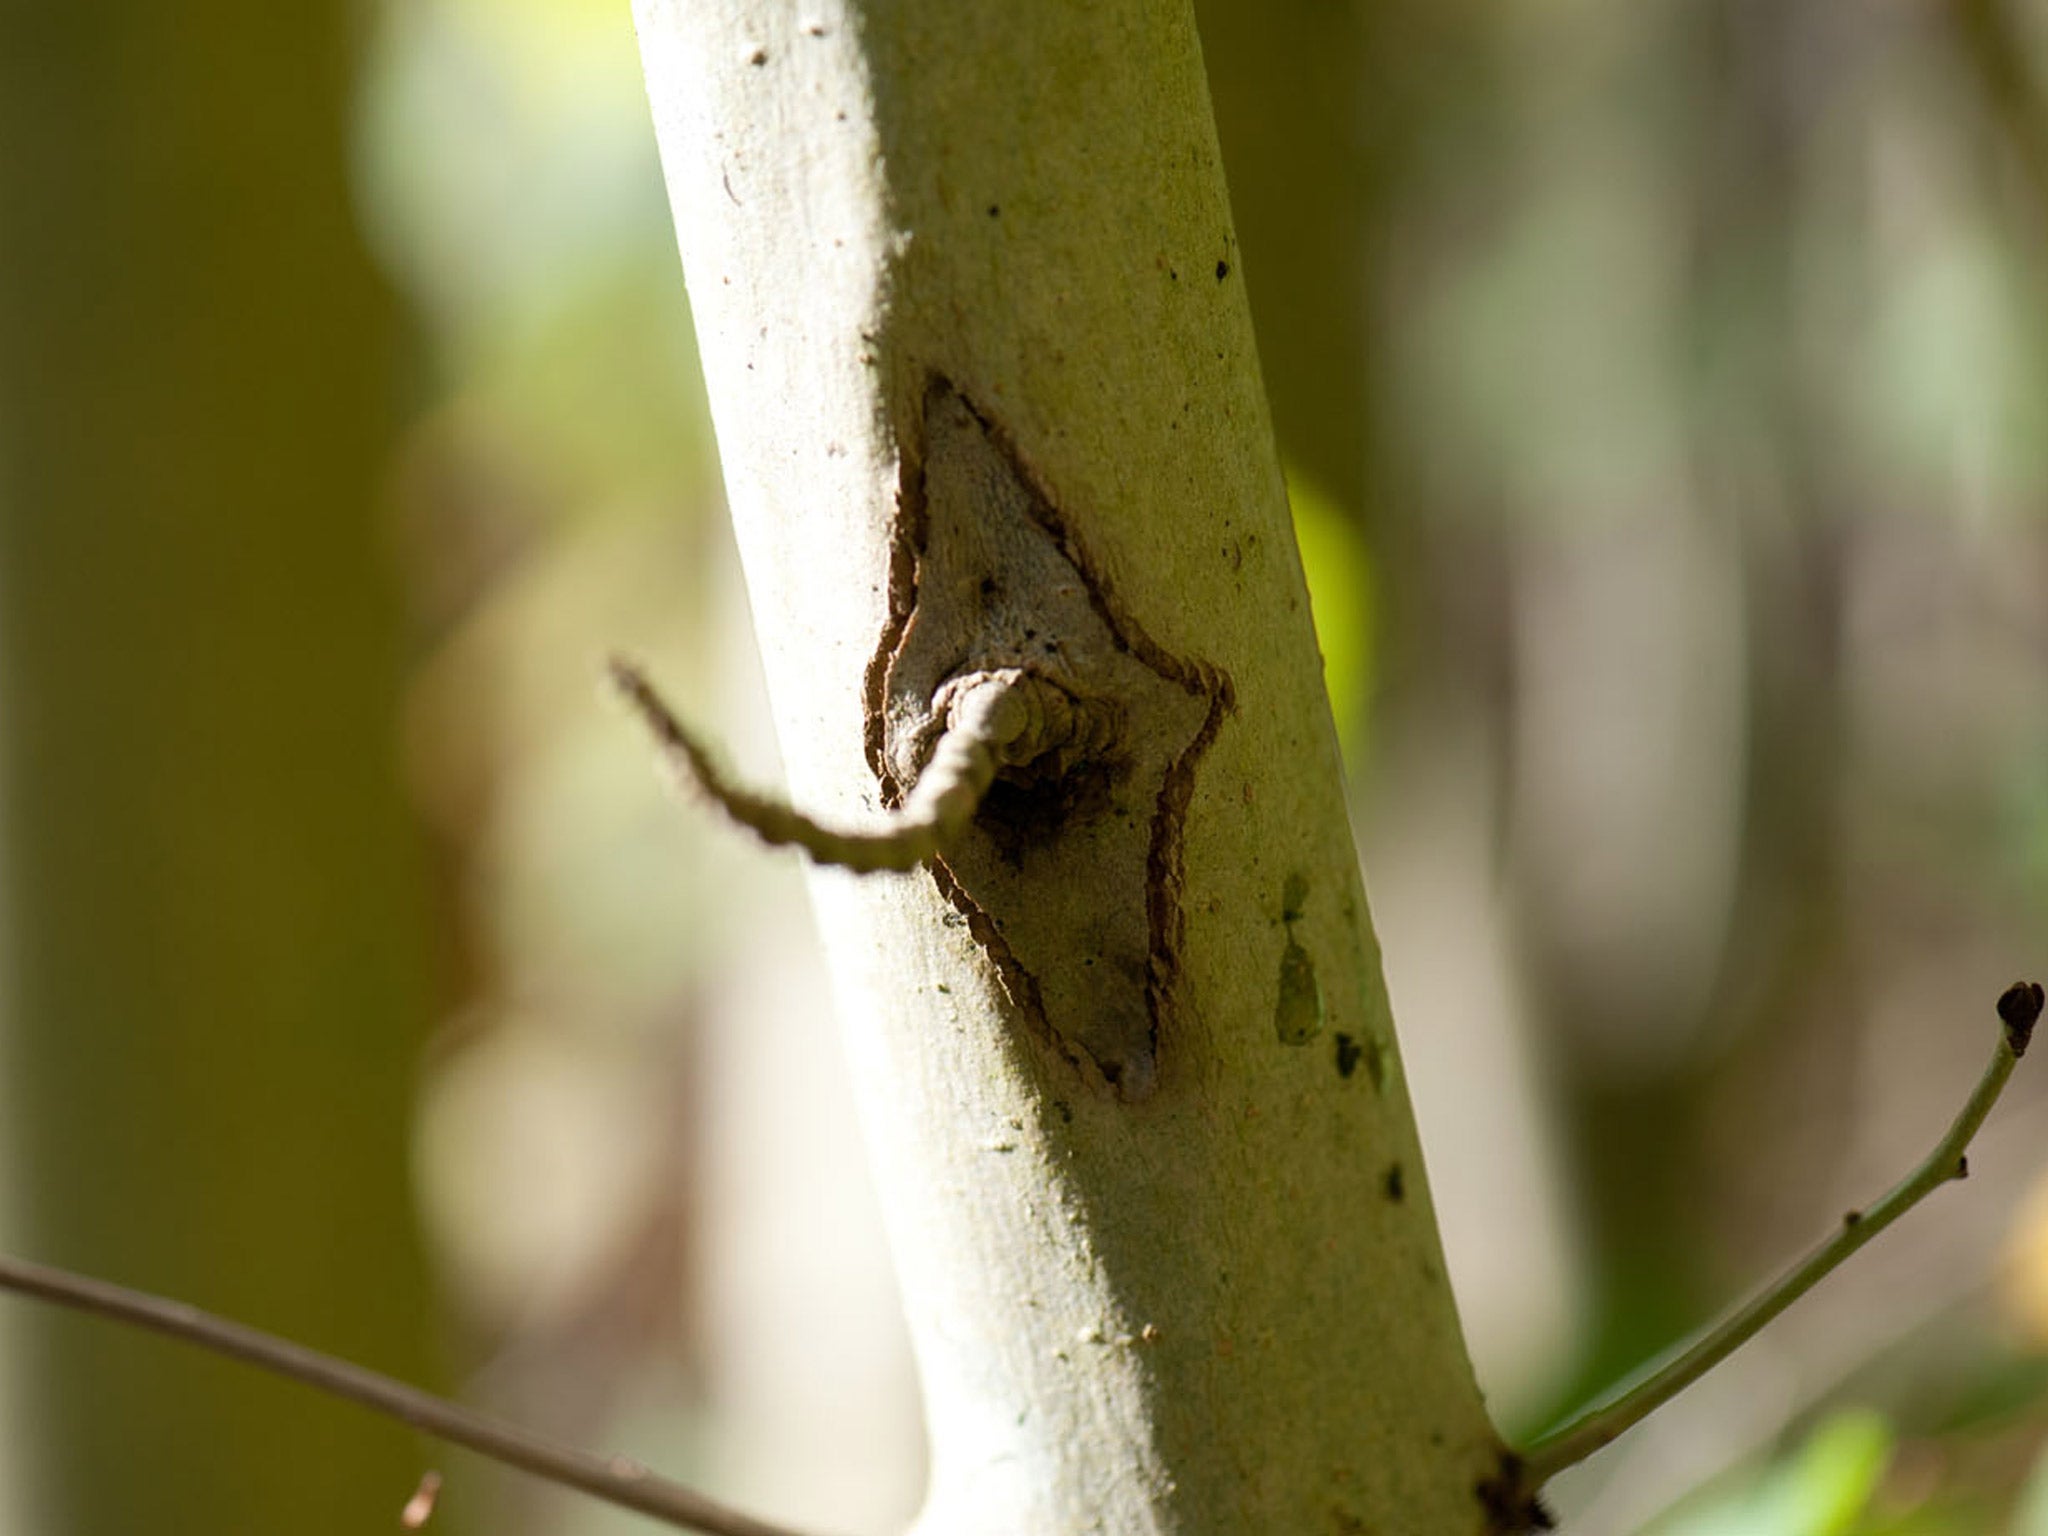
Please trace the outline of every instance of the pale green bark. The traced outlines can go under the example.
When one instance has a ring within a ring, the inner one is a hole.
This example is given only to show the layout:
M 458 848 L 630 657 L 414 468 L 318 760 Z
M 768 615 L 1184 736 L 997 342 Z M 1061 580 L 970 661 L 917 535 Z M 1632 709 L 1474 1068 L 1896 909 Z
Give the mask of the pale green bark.
M 1022 1028 L 986 947 L 929 873 L 814 881 L 923 1375 L 934 1449 L 930 1536 L 1361 1531 L 1447 1536 L 1486 1528 L 1476 1485 L 1496 1472 L 1501 1451 L 1474 1389 L 1446 1282 L 1344 809 L 1336 750 L 1264 399 L 1193 25 L 1183 0 L 1019 6 L 976 0 L 861 6 L 638 0 L 642 44 L 725 468 L 793 791 L 806 810 L 855 823 L 881 806 L 877 675 L 904 627 L 910 540 L 900 497 L 920 498 L 935 376 L 955 386 L 1050 505 L 1106 619 L 1163 659 L 1212 713 L 1179 765 L 1185 835 L 1151 871 L 1115 866 L 1040 894 L 1084 911 L 1136 880 L 1162 979 L 1155 1052 L 1111 1086 L 1100 1067 L 1128 1065 L 1128 1025 L 1072 1016 L 1091 983 L 1042 973 L 1050 1031 Z

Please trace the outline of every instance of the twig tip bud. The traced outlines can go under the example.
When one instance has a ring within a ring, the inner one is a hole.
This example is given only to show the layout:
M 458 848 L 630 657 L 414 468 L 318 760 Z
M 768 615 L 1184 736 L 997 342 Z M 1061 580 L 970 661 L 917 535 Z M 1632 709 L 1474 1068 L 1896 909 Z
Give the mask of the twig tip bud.
M 2016 982 L 2003 993 L 1997 1002 L 1997 1012 L 2005 1028 L 2008 1045 L 2016 1058 L 2024 1055 L 2031 1038 L 2032 1031 L 2044 1008 L 2044 988 L 2038 982 Z

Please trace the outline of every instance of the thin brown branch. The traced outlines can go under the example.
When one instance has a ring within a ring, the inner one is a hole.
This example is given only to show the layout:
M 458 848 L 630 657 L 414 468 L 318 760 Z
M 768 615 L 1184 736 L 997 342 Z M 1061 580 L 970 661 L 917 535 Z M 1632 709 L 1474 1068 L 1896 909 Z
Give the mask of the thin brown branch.
M 645 722 L 677 776 L 698 789 L 729 816 L 774 846 L 796 845 L 817 862 L 862 873 L 910 871 L 942 850 L 969 825 L 999 771 L 1085 741 L 1092 725 L 1072 699 L 1048 681 L 1011 667 L 969 674 L 950 684 L 939 701 L 946 724 L 926 765 L 900 809 L 871 829 L 844 830 L 827 827 L 783 800 L 734 785 L 637 666 L 616 656 L 608 665 L 613 684 Z
M 374 1371 L 179 1302 L 52 1267 L 0 1256 L 0 1288 L 164 1335 L 252 1365 L 392 1417 L 436 1437 L 547 1480 L 573 1488 L 678 1528 L 718 1536 L 803 1536 L 798 1532 L 735 1511 L 624 1456 L 605 1456 L 563 1445 L 438 1397 Z

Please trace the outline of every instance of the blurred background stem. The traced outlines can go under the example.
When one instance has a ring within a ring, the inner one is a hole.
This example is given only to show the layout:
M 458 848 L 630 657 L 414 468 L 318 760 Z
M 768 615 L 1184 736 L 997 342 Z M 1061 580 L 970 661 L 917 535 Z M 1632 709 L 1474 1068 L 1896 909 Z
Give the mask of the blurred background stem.
M 21 1197 L 9 1242 L 49 1260 L 164 1291 L 417 1379 L 427 1378 L 427 1303 L 404 1162 L 416 1057 L 429 1017 L 417 848 L 398 787 L 392 725 L 405 655 L 404 612 L 378 513 L 397 417 L 402 320 L 357 236 L 345 170 L 357 8 L 349 3 L 43 6 L 7 0 L 0 63 L 0 466 L 0 707 L 4 707 L 6 1150 Z M 253 1391 L 228 1367 L 68 1318 L 35 1326 L 10 1370 L 24 1408 L 11 1454 L 36 1529 L 79 1533 L 217 1531 L 359 1532 L 389 1527 L 419 1475 L 422 1453 L 408 1434 L 290 1391 Z

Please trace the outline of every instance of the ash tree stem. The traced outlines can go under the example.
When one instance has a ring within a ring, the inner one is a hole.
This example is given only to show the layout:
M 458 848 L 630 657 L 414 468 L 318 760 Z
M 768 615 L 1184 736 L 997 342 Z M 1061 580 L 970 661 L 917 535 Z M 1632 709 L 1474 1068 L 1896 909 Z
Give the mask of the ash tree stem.
M 634 1511 L 676 1528 L 717 1536 L 803 1536 L 797 1532 L 735 1511 L 624 1456 L 605 1456 L 555 1442 L 428 1393 L 380 1373 L 176 1301 L 48 1266 L 0 1255 L 0 1288 L 170 1337 L 240 1361 L 360 1405 L 499 1462 Z
M 1632 1387 L 1527 1447 L 1521 1454 L 1521 1477 L 1531 1489 L 1601 1449 L 1719 1364 L 1856 1252 L 1941 1185 L 1968 1176 L 1966 1150 L 2006 1086 L 2043 1007 L 2043 988 L 2037 983 L 2017 983 L 2002 995 L 1997 1006 L 2002 1028 L 1990 1061 L 1953 1123 L 1925 1159 L 1873 1206 L 1846 1214 L 1836 1231 L 1756 1296 Z

